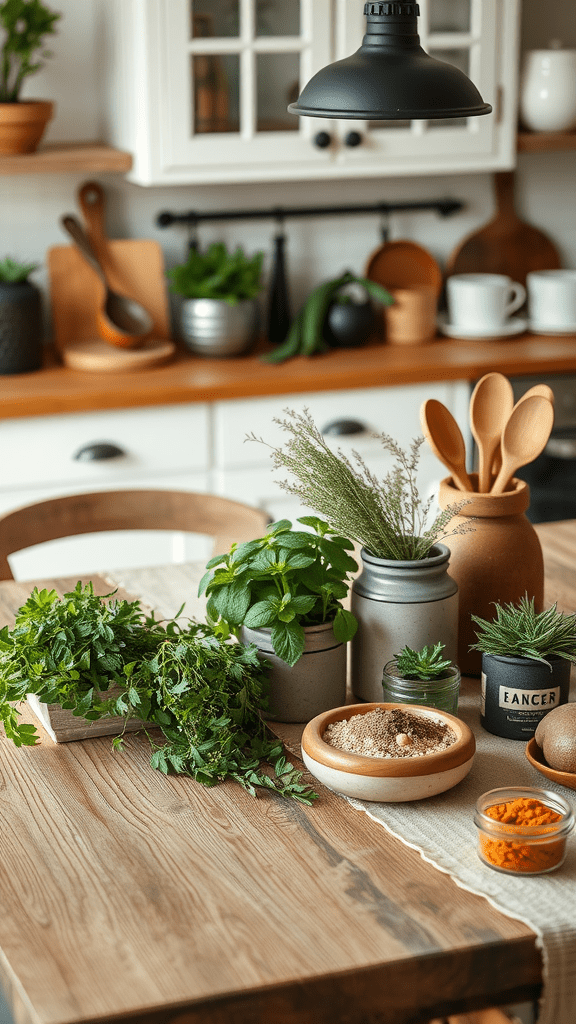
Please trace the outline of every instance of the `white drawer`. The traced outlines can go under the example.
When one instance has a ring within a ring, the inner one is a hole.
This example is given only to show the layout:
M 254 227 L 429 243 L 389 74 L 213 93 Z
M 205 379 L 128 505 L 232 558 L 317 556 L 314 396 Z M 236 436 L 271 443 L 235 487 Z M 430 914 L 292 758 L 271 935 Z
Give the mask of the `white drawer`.
M 339 447 L 347 454 L 354 448 L 366 458 L 381 457 L 383 452 L 381 444 L 372 434 L 384 432 L 390 435 L 405 449 L 415 437 L 421 436 L 419 413 L 422 402 L 431 397 L 437 398 L 456 412 L 459 385 L 436 383 L 387 388 L 364 389 L 308 394 L 296 394 L 270 398 L 241 400 L 214 404 L 215 452 L 216 464 L 220 469 L 270 465 L 270 452 L 265 446 L 245 439 L 247 434 L 252 433 L 273 445 L 283 445 L 289 436 L 272 421 L 276 418 L 285 419 L 285 408 L 301 411 L 308 408 L 317 426 L 323 431 L 331 422 L 346 419 L 359 421 L 364 426 L 364 432 L 346 436 L 327 438 L 332 447 Z M 426 450 L 422 447 L 422 459 Z
M 204 470 L 208 468 L 210 456 L 209 450 L 208 405 L 192 404 L 24 418 L 0 421 L 0 445 L 2 453 L 2 472 L 0 476 L 0 491 L 16 488 L 64 484 L 91 488 L 99 482 L 114 487 L 143 475 Z M 98 442 L 106 442 L 117 446 L 124 453 L 118 457 L 92 461 L 81 461 L 75 457 L 81 449 Z

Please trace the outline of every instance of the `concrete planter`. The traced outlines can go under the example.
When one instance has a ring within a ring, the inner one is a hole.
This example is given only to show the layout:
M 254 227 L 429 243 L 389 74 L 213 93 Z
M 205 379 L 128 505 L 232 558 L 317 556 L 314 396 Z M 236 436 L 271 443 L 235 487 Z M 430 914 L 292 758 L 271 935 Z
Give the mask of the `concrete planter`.
M 34 371 L 42 367 L 43 349 L 43 331 L 41 294 L 39 289 L 29 281 L 20 282 L 0 282 L 0 375 L 16 374 Z
M 271 630 L 267 628 L 253 629 L 242 627 L 241 638 L 245 644 L 254 643 L 266 660 L 270 662 L 270 711 L 266 717 L 277 721 L 298 723 L 307 722 L 321 713 L 344 704 L 346 697 L 346 645 L 336 641 L 331 622 L 320 625 L 305 627 L 306 640 L 304 653 L 294 666 L 290 667 L 274 653 L 271 640 Z

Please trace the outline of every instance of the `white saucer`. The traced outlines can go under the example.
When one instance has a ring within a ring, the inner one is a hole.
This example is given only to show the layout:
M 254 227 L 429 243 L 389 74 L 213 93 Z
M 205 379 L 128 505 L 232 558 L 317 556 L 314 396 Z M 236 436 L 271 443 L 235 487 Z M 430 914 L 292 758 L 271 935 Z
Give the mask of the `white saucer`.
M 439 316 L 438 321 L 438 326 L 441 332 L 449 337 L 462 339 L 483 340 L 493 340 L 516 335 L 524 332 L 527 328 L 527 320 L 519 317 L 513 317 L 502 326 L 493 332 L 493 333 L 486 328 L 476 329 L 461 327 L 448 323 L 446 317 Z
M 576 334 L 576 323 L 572 324 L 568 324 L 561 327 L 557 326 L 549 326 L 537 324 L 529 320 L 528 323 L 528 329 L 531 333 L 540 335 L 563 336 L 568 336 Z

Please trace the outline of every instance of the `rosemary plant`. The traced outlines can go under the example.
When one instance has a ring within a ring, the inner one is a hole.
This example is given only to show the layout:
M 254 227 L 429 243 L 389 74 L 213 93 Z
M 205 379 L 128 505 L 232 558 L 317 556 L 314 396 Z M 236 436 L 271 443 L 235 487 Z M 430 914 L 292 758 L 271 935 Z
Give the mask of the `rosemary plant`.
M 526 658 L 544 662 L 551 656 L 558 656 L 576 663 L 576 614 L 565 614 L 558 611 L 556 604 L 540 612 L 536 612 L 534 600 L 524 595 L 517 604 L 495 604 L 496 612 L 495 618 L 490 622 L 472 614 L 472 620 L 476 625 L 477 643 L 471 645 L 471 649 L 494 655 Z
M 418 680 L 427 680 L 438 679 L 445 675 L 452 664 L 451 660 L 441 657 L 445 646 L 442 642 L 438 642 L 434 645 L 426 645 L 419 651 L 412 650 L 409 646 L 405 646 L 395 658 L 397 668 L 402 676 L 407 679 Z
M 372 473 L 358 452 L 352 452 L 354 463 L 340 451 L 333 452 L 316 426 L 307 408 L 301 413 L 286 409 L 287 419 L 274 420 L 289 436 L 284 448 L 271 446 L 251 433 L 246 439 L 266 444 L 271 450 L 274 469 L 287 469 L 297 482 L 281 481 L 280 486 L 323 517 L 334 532 L 358 543 L 372 555 L 383 559 L 413 561 L 426 558 L 436 543 L 449 536 L 467 532 L 474 527 L 462 522 L 448 532 L 448 525 L 468 501 L 452 503 L 428 522 L 433 499 L 422 500 L 416 482 L 420 448 L 424 438 L 414 439 L 407 453 L 385 432 L 379 435 L 383 448 L 394 457 L 395 466 L 381 481 Z

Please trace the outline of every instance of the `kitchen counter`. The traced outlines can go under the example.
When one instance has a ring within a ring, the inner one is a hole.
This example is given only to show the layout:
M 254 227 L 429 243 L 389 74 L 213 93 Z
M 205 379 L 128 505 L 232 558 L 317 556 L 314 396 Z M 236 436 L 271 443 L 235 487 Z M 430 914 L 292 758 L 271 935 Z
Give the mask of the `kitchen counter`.
M 576 372 L 576 335 L 565 337 L 548 337 L 525 334 L 516 339 L 484 342 L 440 338 L 424 346 L 391 346 L 381 343 L 358 349 L 335 350 L 309 358 L 298 357 L 278 366 L 265 363 L 255 354 L 239 358 L 209 359 L 181 351 L 164 367 L 115 374 L 82 372 L 62 366 L 53 352 L 48 349 L 44 369 L 32 373 L 0 377 L 0 415 L 3 419 L 72 412 L 195 402 L 208 402 L 247 397 L 400 385 L 438 381 L 476 380 L 488 371 L 499 371 L 509 376 Z

